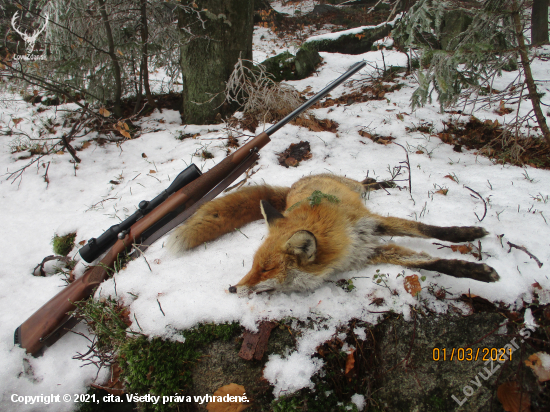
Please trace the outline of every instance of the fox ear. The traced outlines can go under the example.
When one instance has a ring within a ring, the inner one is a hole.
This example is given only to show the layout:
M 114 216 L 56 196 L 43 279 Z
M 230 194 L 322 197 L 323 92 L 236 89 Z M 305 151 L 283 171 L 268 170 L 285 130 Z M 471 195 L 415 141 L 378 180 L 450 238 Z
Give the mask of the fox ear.
M 302 264 L 309 263 L 313 262 L 316 258 L 317 246 L 317 241 L 315 236 L 311 232 L 304 230 L 300 230 L 293 234 L 290 239 L 286 242 L 285 247 L 286 252 L 297 256 Z
M 278 219 L 284 218 L 284 216 L 268 202 L 264 200 L 260 200 L 260 206 L 261 212 L 268 226 L 269 227 L 273 225 Z

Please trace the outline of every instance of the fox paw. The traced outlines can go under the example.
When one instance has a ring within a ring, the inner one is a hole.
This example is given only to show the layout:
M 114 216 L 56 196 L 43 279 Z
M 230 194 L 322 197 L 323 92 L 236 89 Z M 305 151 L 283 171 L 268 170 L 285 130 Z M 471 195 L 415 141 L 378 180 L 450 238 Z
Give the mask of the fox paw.
M 497 282 L 500 278 L 496 271 L 491 267 L 489 265 L 459 260 L 451 260 L 439 259 L 432 262 L 425 269 L 437 271 L 454 277 L 465 278 L 469 278 L 483 282 Z
M 423 230 L 425 234 L 431 237 L 442 240 L 452 242 L 464 242 L 471 241 L 483 237 L 489 233 L 483 227 L 469 226 L 462 226 L 444 227 L 430 226 L 426 225 L 427 227 Z

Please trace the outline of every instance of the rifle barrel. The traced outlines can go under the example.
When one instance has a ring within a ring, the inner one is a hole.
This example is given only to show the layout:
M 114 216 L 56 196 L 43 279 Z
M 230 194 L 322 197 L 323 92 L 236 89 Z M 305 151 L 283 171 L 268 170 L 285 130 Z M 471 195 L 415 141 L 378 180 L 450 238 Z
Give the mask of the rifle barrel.
M 311 107 L 328 94 L 328 93 L 341 84 L 354 74 L 366 66 L 366 62 L 362 61 L 356 63 L 349 68 L 344 74 L 328 85 L 323 89 L 276 124 L 267 129 L 265 133 L 270 136 L 298 116 L 303 112 Z

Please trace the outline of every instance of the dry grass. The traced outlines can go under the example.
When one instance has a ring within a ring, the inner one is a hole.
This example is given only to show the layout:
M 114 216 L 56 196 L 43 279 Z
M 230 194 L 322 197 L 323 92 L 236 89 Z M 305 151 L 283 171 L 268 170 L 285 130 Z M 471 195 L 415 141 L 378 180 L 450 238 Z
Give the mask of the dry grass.
M 279 120 L 288 114 L 302 103 L 299 92 L 290 86 L 275 82 L 263 66 L 259 64 L 254 67 L 251 61 L 239 59 L 227 83 L 226 90 L 226 100 L 230 103 L 236 103 L 247 117 L 253 117 L 257 122 L 271 123 Z

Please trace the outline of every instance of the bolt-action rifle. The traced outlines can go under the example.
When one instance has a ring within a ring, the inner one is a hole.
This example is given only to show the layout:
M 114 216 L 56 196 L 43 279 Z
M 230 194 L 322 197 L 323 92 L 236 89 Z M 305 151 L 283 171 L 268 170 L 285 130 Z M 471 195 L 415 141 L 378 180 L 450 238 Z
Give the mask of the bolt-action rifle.
M 74 281 L 46 303 L 15 330 L 14 341 L 33 355 L 39 354 L 45 346 L 50 346 L 62 336 L 79 321 L 70 314 L 76 308 L 75 303 L 85 299 L 92 295 L 99 284 L 106 280 L 119 255 L 137 244 L 142 252 L 146 247 L 191 216 L 201 205 L 218 195 L 259 159 L 258 151 L 270 141 L 270 136 L 328 94 L 332 90 L 365 66 L 366 62 L 358 62 L 352 66 L 341 76 L 279 122 L 258 135 L 204 174 L 193 164 L 181 173 L 168 188 L 150 202 L 142 201 L 134 214 L 119 224 L 113 226 L 96 239 L 92 238 L 80 251 L 82 258 L 89 263 L 95 260 L 110 247 L 100 262 L 88 268 L 82 276 Z

